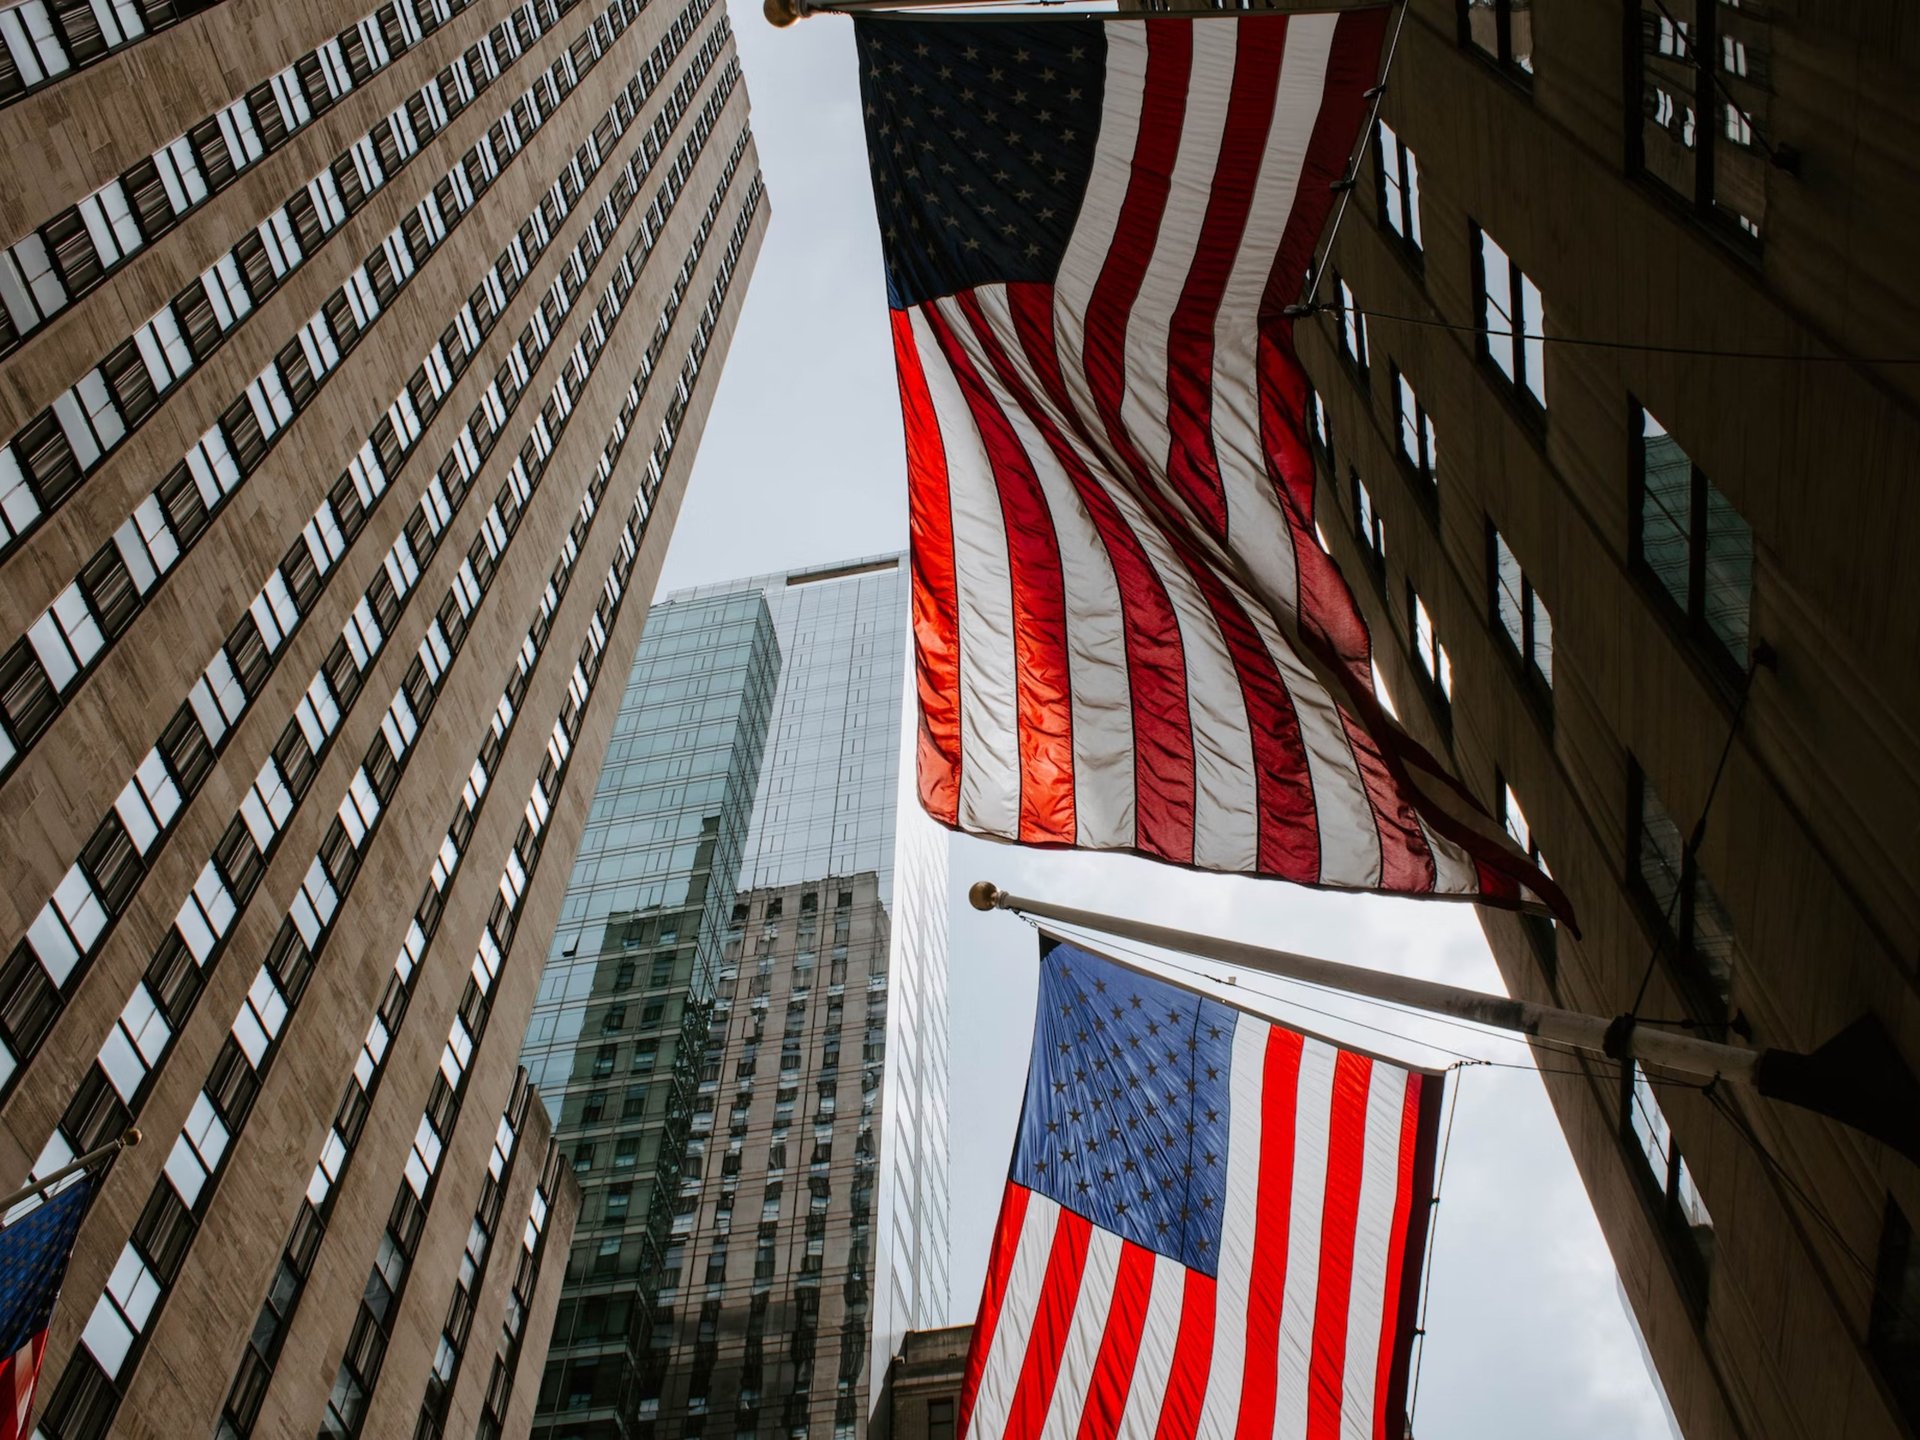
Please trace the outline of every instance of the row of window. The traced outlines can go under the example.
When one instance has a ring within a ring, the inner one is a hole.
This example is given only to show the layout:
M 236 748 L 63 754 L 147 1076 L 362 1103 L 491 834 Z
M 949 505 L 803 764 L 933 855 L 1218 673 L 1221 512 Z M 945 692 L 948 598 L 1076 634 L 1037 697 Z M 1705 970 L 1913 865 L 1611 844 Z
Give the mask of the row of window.
M 0 252 L 0 356 L 5 354 L 224 189 L 391 62 L 443 27 L 474 0 L 427 0 L 424 17 L 416 0 L 392 0 L 207 117 L 74 205 L 61 211 Z M 534 4 L 528 3 L 486 35 L 430 84 L 356 142 L 365 161 L 377 156 L 390 171 L 410 159 L 412 142 L 435 133 L 543 31 Z M 355 167 L 349 151 L 315 179 L 377 188 L 379 172 Z M 553 23 L 558 0 L 543 0 Z
M 381 1007 L 369 1029 L 363 1052 L 319 1161 L 284 1254 L 280 1278 L 271 1286 L 254 1333 L 254 1348 L 243 1362 L 230 1393 L 225 1423 L 236 1437 L 249 1434 L 324 1228 L 332 1196 L 348 1163 L 404 1011 L 418 961 L 439 923 L 446 890 L 460 860 L 492 768 L 514 721 L 528 666 L 544 634 L 545 614 L 521 645 L 522 666 L 502 702 L 425 888 Z M 556 570 L 556 584 L 563 589 L 586 529 L 625 445 L 647 374 L 638 376 L 591 479 L 573 533 Z M 609 583 L 630 566 L 656 494 L 669 448 L 658 442 Z M 704 245 L 749 137 L 744 130 L 694 239 L 693 255 Z M 523 889 L 536 855 L 516 848 L 503 875 L 498 911 Z M 743 236 L 763 193 L 757 173 L 744 199 L 735 237 Z M 529 798 L 523 838 L 543 824 L 547 812 L 542 785 Z M 583 706 L 589 686 L 583 667 L 577 666 L 567 706 Z M 605 622 L 596 614 L 588 639 L 595 655 L 611 623 L 611 610 Z M 500 953 L 488 954 L 489 936 L 483 933 L 479 965 L 491 973 L 498 969 Z M 566 725 L 556 723 L 555 737 L 566 734 Z M 737 254 L 738 238 L 729 246 L 729 255 Z M 702 333 L 696 331 L 695 346 L 704 345 Z M 615 602 L 603 597 L 603 609 Z
M 110 1033 L 95 1069 L 36 1165 L 41 1173 L 127 1124 L 146 1084 L 199 993 L 199 974 L 258 879 L 282 822 L 298 797 L 282 788 L 274 793 L 279 802 L 256 816 L 245 803 L 229 839 L 265 819 L 276 827 L 265 848 L 256 848 L 244 880 L 210 864 L 115 1030 Z M 466 632 L 467 609 L 448 631 L 436 621 L 406 682 L 387 714 L 375 752 L 384 740 L 397 762 L 417 731 L 421 711 L 431 703 L 432 690 Z M 370 777 L 359 776 L 340 812 L 353 848 L 358 851 L 383 799 L 378 781 L 389 781 L 384 765 Z M 329 891 L 312 872 L 294 914 L 303 943 L 311 945 L 337 905 L 337 884 Z M 508 694 L 483 758 L 490 765 L 511 719 L 517 694 Z M 317 757 L 294 773 L 302 791 L 317 765 Z M 593 512 L 588 504 L 576 526 L 575 546 Z M 522 683 L 536 649 L 523 649 Z M 431 643 L 436 633 L 452 643 L 436 651 Z M 288 728 L 290 733 L 302 724 L 305 702 Z M 548 596 L 543 617 L 550 616 L 558 595 Z M 477 592 L 468 597 L 456 579 L 456 593 L 477 602 Z M 602 487 L 612 468 L 608 463 L 598 479 Z M 509 511 L 515 525 L 520 511 Z M 337 720 L 337 704 L 328 711 Z
M 501 881 L 501 898 L 483 936 L 460 1011 L 453 1017 L 433 1095 L 423 1113 L 414 1144 L 330 1397 L 320 1433 L 345 1439 L 359 1433 L 385 1357 L 388 1318 L 397 1313 L 426 1210 L 438 1181 L 438 1164 L 457 1117 L 473 1054 L 482 1041 L 491 1012 L 490 985 L 512 943 L 512 926 L 526 895 L 527 873 L 539 858 L 539 832 L 531 807 Z M 604 628 L 589 636 L 592 651 L 575 670 L 575 687 L 549 744 L 549 761 L 537 785 L 547 808 L 557 801 L 589 692 L 604 658 Z M 610 628 L 637 554 L 636 544 L 626 543 L 613 563 L 596 620 Z M 697 328 L 676 401 L 684 409 L 686 391 L 710 335 L 712 320 Z M 756 188 L 743 207 L 728 254 L 736 260 L 760 194 Z M 715 314 L 733 274 L 725 258 L 708 303 L 708 311 Z M 446 1382 L 457 1354 L 443 1348 L 434 1371 Z M 673 441 L 666 426 L 653 455 L 662 464 Z M 659 481 L 651 474 L 642 495 L 648 505 Z M 522 869 L 515 857 L 530 851 Z
M 1533 689 L 1543 699 L 1550 698 L 1553 679 L 1553 633 L 1550 613 L 1502 533 L 1490 520 L 1486 523 L 1487 551 L 1486 574 L 1489 622 L 1506 641 L 1507 651 Z M 1413 649 L 1444 723 L 1447 719 L 1454 685 L 1451 660 L 1438 634 L 1426 605 L 1409 580 L 1406 592 L 1408 632 L 1413 638 Z M 1378 576 L 1384 578 L 1387 552 L 1386 525 L 1366 484 L 1355 469 L 1349 478 L 1354 527 L 1366 557 Z
M 338 562 L 422 434 L 450 386 L 415 383 L 397 399 L 178 712 L 0 973 L 0 1033 L 11 1078 L 35 1049 L 144 876 L 147 860 L 207 775 L 242 714 L 269 678 L 284 641 L 318 599 L 323 575 Z M 567 312 L 600 258 L 618 220 L 609 198 L 578 242 L 563 273 L 443 460 L 364 600 L 301 708 L 300 734 L 277 747 L 243 813 L 257 845 L 286 819 L 288 777 L 308 775 L 342 708 L 341 686 L 397 622 L 407 593 L 523 396 L 532 368 L 549 347 L 552 322 Z M 643 265 L 680 184 L 669 175 L 580 337 L 458 579 L 458 594 L 437 621 L 443 649 L 447 631 L 465 626 L 531 487 L 635 282 L 635 254 Z M 465 369 L 485 332 L 504 311 L 509 293 L 495 274 L 483 311 L 462 310 L 473 344 L 437 345 L 413 379 Z M 711 101 L 673 170 L 683 173 L 704 140 L 719 102 Z M 700 52 L 702 74 L 726 41 L 720 26 Z M 621 214 L 637 203 L 637 183 L 621 187 Z M 684 79 L 670 103 L 677 119 L 690 86 Z M 622 181 L 637 181 L 632 161 Z M 517 290 L 522 271 L 507 270 Z
M 1747 662 L 1753 551 L 1751 528 L 1653 415 L 1636 403 L 1632 413 L 1632 564 L 1670 604 L 1669 612 L 1725 679 L 1739 675 Z M 1475 293 L 1482 357 L 1503 376 L 1523 412 L 1543 421 L 1547 406 L 1543 295 L 1491 236 L 1474 227 Z M 1535 679 L 1551 685 L 1551 625 L 1507 543 L 1490 526 L 1489 559 L 1495 614 Z M 1398 453 L 1425 500 L 1437 499 L 1438 472 L 1436 428 L 1407 376 L 1390 366 Z M 1417 160 L 1403 141 L 1382 123 L 1377 140 L 1382 220 L 1404 243 L 1419 235 Z M 1364 385 L 1367 377 L 1366 320 L 1349 285 L 1336 277 L 1339 350 Z M 1384 534 L 1370 506 L 1355 497 L 1363 538 L 1377 557 L 1384 558 Z M 1330 455 L 1331 437 L 1326 415 L 1315 400 L 1312 429 Z
M 20 0 L 0 11 L 0 104 L 8 103 L 213 6 L 220 0 Z
M 508 1173 L 524 1122 L 531 1089 L 524 1068 L 517 1073 L 512 1096 L 497 1130 L 481 1192 L 467 1236 L 448 1309 L 426 1383 L 415 1434 L 419 1437 L 440 1437 L 471 1329 L 476 1298 L 493 1252 Z M 521 1256 L 513 1290 L 531 1295 L 530 1280 L 543 1237 L 549 1205 L 537 1187 L 529 1216 L 523 1228 Z M 509 1299 L 503 1344 L 515 1341 L 524 1318 L 524 1302 L 517 1309 Z M 550 1140 L 546 1160 L 550 1163 L 558 1153 Z
M 1765 216 L 1769 168 L 1791 169 L 1796 161 L 1782 146 L 1769 146 L 1763 133 L 1771 98 L 1771 11 L 1743 0 L 1654 0 L 1653 5 L 1631 8 L 1628 81 L 1623 98 L 1626 162 L 1633 171 L 1650 178 L 1721 233 L 1757 248 Z M 1530 0 L 1460 0 L 1460 42 L 1485 57 L 1522 89 L 1531 89 L 1536 75 Z
M 589 1262 L 596 1266 L 594 1272 L 636 1277 L 651 1272 L 658 1263 L 660 1236 L 648 1229 L 625 1239 L 614 1237 L 613 1255 L 591 1263 L 577 1245 L 568 1267 L 569 1282 L 585 1275 Z M 700 1024 L 697 1010 L 689 1008 L 678 1045 L 670 1044 L 671 1063 L 665 1120 L 684 1139 L 684 1126 L 689 1112 L 694 1036 L 691 1032 Z M 697 344 L 689 364 L 696 364 L 717 315 L 717 303 L 744 247 L 752 213 L 750 208 L 736 226 L 721 263 L 721 276 L 696 331 Z M 634 1044 L 629 1066 L 634 1075 L 655 1075 L 659 1059 L 660 1040 L 643 1040 Z M 655 1178 L 663 1192 L 670 1192 L 678 1178 L 679 1141 L 662 1145 L 657 1156 L 661 1174 Z M 625 1226 L 631 1184 L 612 1187 L 606 1195 L 606 1222 Z M 602 1044 L 591 1063 L 591 1076 L 603 1079 L 612 1076 L 621 1046 L 617 1043 Z M 570 1361 L 562 1360 L 549 1369 L 547 1381 L 543 1381 L 543 1405 L 546 1386 Z M 757 204 L 758 178 L 750 205 Z M 637 1102 L 645 1105 L 644 1093 Z
M 479 1422 L 476 1427 L 476 1440 L 500 1440 L 526 1333 L 525 1324 L 546 1255 L 546 1222 L 560 1179 L 560 1150 L 550 1139 L 543 1167 L 529 1206 L 528 1221 L 522 1235 L 523 1254 L 518 1260 Z
M 129 1243 L 50 1404 L 43 1426 L 50 1438 L 104 1434 L 118 1402 L 117 1380 L 181 1264 L 209 1198 L 209 1185 L 245 1118 L 290 1011 L 297 1004 L 316 951 L 324 946 L 340 896 L 357 872 L 358 861 L 406 758 L 391 751 L 393 733 L 384 726 L 367 763 L 379 766 L 386 782 L 380 785 L 363 766 L 252 990 L 240 1009 L 232 1035 Z M 511 924 L 525 892 L 526 867 L 538 859 L 537 835 L 559 786 L 583 712 L 584 700 L 603 657 L 608 629 L 622 597 L 651 505 L 651 488 L 635 501 L 575 669 L 575 679 L 549 741 L 548 757 L 502 879 L 502 897 L 488 928 L 494 944 L 492 967 L 483 944 L 469 989 L 490 981 L 512 939 Z M 438 1148 L 415 1152 L 425 1171 L 410 1165 L 408 1180 L 422 1208 L 401 1223 L 415 1240 Z M 464 1069 L 478 1036 L 458 1014 L 442 1060 Z M 563 543 L 561 564 L 569 572 L 579 553 L 579 533 L 596 509 L 588 497 L 579 524 Z M 542 597 L 536 628 L 544 633 L 559 602 L 552 582 Z M 615 431 L 622 444 L 638 401 L 637 386 Z M 537 650 L 522 647 L 518 680 L 522 693 Z M 328 863 L 346 848 L 355 852 L 350 867 Z M 604 462 L 593 482 L 604 489 L 613 467 Z M 491 738 L 496 744 L 511 715 L 510 707 Z M 315 1179 L 325 1173 L 325 1153 Z
M 11 765 L 46 731 L 73 690 L 131 624 L 163 578 L 205 530 L 373 325 L 500 175 L 488 132 L 296 331 L 107 543 L 103 544 L 0 662 L 0 772 Z M 180 380 L 204 354 L 192 320 L 175 299 L 114 353 L 128 352 L 127 366 L 110 386 L 113 357 L 70 392 L 96 440 L 118 440 L 158 407 L 158 393 Z M 522 281 L 528 254 L 543 251 L 555 226 L 578 202 L 602 159 L 598 141 L 590 134 L 493 268 L 500 283 L 477 295 L 469 311 L 498 313 L 504 285 Z M 182 294 L 204 300 L 219 296 L 220 336 L 230 331 L 264 294 L 265 281 L 248 281 L 236 256 L 260 236 L 251 235 Z M 415 385 L 395 403 L 404 407 L 394 424 L 403 431 L 419 409 L 436 405 L 452 382 L 453 356 L 477 343 L 477 314 L 462 313 Z M 33 469 L 0 502 L 0 512 L 33 521 L 55 495 L 69 493 L 83 469 L 97 465 L 110 445 L 92 444 L 71 454 L 90 457 L 85 466 L 60 461 L 53 471 L 67 478 L 51 489 L 32 481 Z M 631 121 L 635 87 L 651 88 L 663 68 L 650 61 L 624 97 L 628 105 L 611 107 L 600 129 Z M 269 278 L 275 285 L 300 262 L 301 246 L 290 241 Z M 501 132 L 510 165 L 522 146 L 518 122 Z M 145 398 L 136 410 L 120 403 L 130 376 Z M 502 117 L 502 124 L 536 93 L 529 89 Z M 71 427 L 47 430 L 56 451 Z M 564 80 L 570 71 L 558 62 L 543 78 Z M 622 17 L 635 0 L 616 0 L 609 14 Z M 539 124 L 554 112 L 530 107 Z M 337 222 L 347 211 L 335 205 L 327 212 Z M 598 22 L 617 34 L 605 13 Z

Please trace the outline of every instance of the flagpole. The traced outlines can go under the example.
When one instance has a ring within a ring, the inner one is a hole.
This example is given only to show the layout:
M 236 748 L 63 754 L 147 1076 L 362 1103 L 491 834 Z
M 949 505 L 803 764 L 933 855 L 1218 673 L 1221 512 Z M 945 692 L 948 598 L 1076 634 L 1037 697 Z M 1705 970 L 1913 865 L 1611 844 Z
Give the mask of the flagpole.
M 1086 0 L 763 0 L 763 12 L 770 25 L 782 29 L 813 15 L 882 16 L 928 11 L 950 12 L 954 19 L 1034 19 Z M 1153 10 L 1128 2 L 1113 10 L 1071 9 L 1049 18 L 1102 20 L 1246 18 L 1251 15 L 1318 14 L 1379 7 L 1392 0 L 1270 0 L 1257 11 L 1229 10 L 1176 11 Z
M 971 887 L 968 899 L 978 911 L 1000 909 L 1039 919 L 1047 919 L 1275 976 L 1503 1029 L 1617 1058 L 1633 1058 L 1689 1074 L 1750 1082 L 1759 1052 L 1635 1026 L 1616 1038 L 1617 1021 L 1447 984 L 1214 937 L 1011 894 L 984 880 Z
M 1767 1098 L 1828 1116 L 1878 1139 L 1920 1163 L 1920 1085 L 1882 1023 L 1868 1011 L 1812 1052 L 1742 1048 L 1654 1028 L 1628 1014 L 1608 1018 L 1190 932 L 1009 894 L 983 879 L 969 889 L 969 901 L 978 911 L 1005 910 L 1035 919 L 1047 919 L 1346 993 L 1475 1022 L 1620 1061 L 1637 1060 L 1670 1072 L 1741 1084 Z
M 126 1148 L 132 1148 L 140 1143 L 141 1133 L 137 1127 L 130 1127 L 122 1136 L 83 1154 L 65 1166 L 0 1198 L 0 1215 L 23 1201 L 43 1192 L 69 1176 L 90 1168 Z
M 1478 1023 L 1620 1059 L 1638 1059 L 1671 1071 L 1752 1084 L 1760 1052 L 1641 1026 L 1624 1017 L 1610 1019 L 1431 981 L 1188 932 L 1008 894 L 985 880 L 973 885 L 968 896 L 976 910 L 1000 909 L 1074 925 L 1272 975 Z

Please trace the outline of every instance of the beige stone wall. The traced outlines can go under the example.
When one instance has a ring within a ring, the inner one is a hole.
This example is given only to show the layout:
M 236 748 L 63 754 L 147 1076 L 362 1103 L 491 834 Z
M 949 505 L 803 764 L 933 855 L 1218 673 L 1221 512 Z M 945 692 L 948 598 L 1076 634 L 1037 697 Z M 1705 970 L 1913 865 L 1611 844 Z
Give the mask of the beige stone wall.
M 745 85 L 735 85 L 511 538 L 222 1170 L 182 1268 L 127 1369 L 115 1434 L 211 1433 L 394 959 L 585 487 L 746 116 Z M 613 43 L 349 355 L 0 788 L 0 942 L 12 948 L 199 672 L 484 270 L 684 7 L 656 0 Z M 748 144 L 559 605 L 335 1201 L 255 1434 L 310 1433 L 317 1425 L 530 789 L 732 226 L 759 172 Z M 53 1027 L 0 1102 L 0 1174 L 19 1177 L 36 1158 L 301 694 L 480 395 L 704 38 L 727 23 L 717 3 L 698 26 L 554 237 L 328 580 L 212 773 L 150 857 L 149 871 Z M 619 256 L 732 52 L 729 42 L 668 140 L 345 714 L 135 1119 L 150 1142 L 122 1156 L 82 1230 L 46 1357 L 43 1409 L 382 715 Z M 763 198 L 630 574 L 447 1146 L 364 1433 L 412 1433 L 593 783 L 766 222 Z M 605 7 L 587 0 L 524 53 L 260 307 L 27 539 L 0 555 L 0 620 L 11 638 L 33 619 L 306 315 Z M 0 178 L 0 215 L 10 236 L 78 197 L 371 7 L 346 0 L 277 6 L 235 0 L 0 110 L 11 145 L 40 139 L 59 160 Z M 9 434 L 350 140 L 516 7 L 484 0 L 415 46 L 0 361 L 0 432 Z M 485 1403 L 534 1186 L 548 1153 L 548 1119 L 536 1096 L 505 1183 L 489 1266 L 449 1409 L 449 1433 L 471 1434 Z M 506 1433 L 525 1433 L 577 1211 L 579 1187 L 561 1171 L 519 1351 Z
M 1654 582 L 1630 566 L 1632 399 L 1656 413 L 1754 530 L 1752 630 L 1779 658 L 1756 676 L 1698 860 L 1731 914 L 1739 951 L 1732 1001 L 1756 1044 L 1808 1049 L 1871 1009 L 1920 1062 L 1913 958 L 1920 948 L 1913 814 L 1920 774 L 1913 665 L 1920 615 L 1912 578 L 1920 375 L 1870 359 L 1907 352 L 1917 298 L 1901 253 L 1920 191 L 1887 147 L 1911 103 L 1891 6 L 1871 5 L 1815 23 L 1775 14 L 1770 135 L 1804 152 L 1799 176 L 1772 171 L 1759 254 L 1718 235 L 1626 167 L 1622 10 L 1601 0 L 1537 7 L 1531 94 L 1462 46 L 1446 0 L 1414 0 L 1382 113 L 1419 159 L 1425 258 L 1416 264 L 1379 224 L 1371 155 L 1333 253 L 1363 308 L 1466 329 L 1370 321 L 1371 379 L 1363 388 L 1338 353 L 1332 316 L 1304 325 L 1299 346 L 1334 423 L 1335 471 L 1322 467 L 1320 523 L 1371 621 L 1382 673 L 1408 727 L 1446 754 L 1489 808 L 1510 783 L 1553 871 L 1578 907 L 1582 938 L 1560 935 L 1556 985 L 1518 919 L 1489 914 L 1484 925 L 1515 993 L 1609 1015 L 1630 1006 L 1655 942 L 1655 924 L 1629 891 L 1629 757 L 1644 769 L 1685 833 L 1698 815 L 1735 714 L 1734 689 L 1668 619 Z M 1744 1094 L 1731 1096 L 1791 1180 L 1779 1178 L 1697 1094 L 1668 1090 L 1661 1098 L 1714 1221 L 1717 1250 L 1703 1310 L 1687 1303 L 1668 1246 L 1622 1139 L 1619 1067 L 1598 1061 L 1546 1081 L 1668 1393 L 1690 1440 L 1737 1435 L 1904 1435 L 1865 1340 L 1880 1226 L 1887 1199 L 1920 1214 L 1920 1171 L 1855 1132 Z M 1783 362 L 1548 344 L 1546 424 L 1532 424 L 1476 348 L 1471 224 L 1482 224 L 1544 292 L 1548 335 L 1807 357 Z M 1486 526 L 1493 522 L 1553 614 L 1555 677 L 1549 706 L 1534 701 L 1491 613 Z M 1397 459 L 1390 360 L 1403 369 L 1435 423 L 1441 460 L 1436 505 Z M 1410 655 L 1407 585 L 1424 599 L 1455 669 L 1450 724 L 1442 724 Z M 1387 527 L 1387 569 L 1378 578 L 1355 541 L 1352 471 L 1361 474 Z M 1664 1018 L 1690 1013 L 1663 961 L 1639 1013 Z

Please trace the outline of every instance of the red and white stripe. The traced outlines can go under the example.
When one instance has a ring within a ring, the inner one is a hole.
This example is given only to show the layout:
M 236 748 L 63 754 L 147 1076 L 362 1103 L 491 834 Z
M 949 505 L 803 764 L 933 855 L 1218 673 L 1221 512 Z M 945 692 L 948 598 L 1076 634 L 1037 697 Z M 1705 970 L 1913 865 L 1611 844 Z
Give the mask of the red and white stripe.
M 1216 1278 L 1101 1229 L 1042 1194 L 1009 1183 L 995 1237 L 961 1397 L 960 1440 L 1399 1440 L 1429 1176 L 1418 1162 L 1422 1107 L 1437 1103 L 1439 1077 L 1402 1068 L 1242 1015 L 1234 1036 L 1226 1197 Z
M 36 1386 L 47 1344 L 48 1332 L 42 1329 L 33 1334 L 14 1354 L 0 1361 L 0 1440 L 18 1440 L 28 1434 Z
M 1304 439 L 1304 384 L 1281 307 L 1295 297 L 1360 123 L 1378 59 L 1384 11 L 1110 23 L 1103 119 L 1089 187 L 1055 285 L 991 285 L 894 312 L 893 327 L 909 454 L 922 803 L 941 822 L 1022 843 L 1128 850 L 1199 868 L 1259 873 L 1324 887 L 1467 895 L 1515 904 L 1559 894 L 1373 699 L 1367 633 L 1348 588 L 1313 537 L 1313 470 Z

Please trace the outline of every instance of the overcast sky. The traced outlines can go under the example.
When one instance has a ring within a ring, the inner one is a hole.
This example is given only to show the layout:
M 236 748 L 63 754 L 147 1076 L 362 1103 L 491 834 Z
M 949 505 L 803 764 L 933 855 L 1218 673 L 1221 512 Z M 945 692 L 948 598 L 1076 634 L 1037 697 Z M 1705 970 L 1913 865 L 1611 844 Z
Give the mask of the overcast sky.
M 901 548 L 906 542 L 903 462 L 877 237 L 865 175 L 849 23 L 827 16 L 775 33 L 748 0 L 733 12 L 773 214 L 667 561 L 661 590 Z M 1437 1223 L 1431 1304 L 1416 1420 L 1419 1440 L 1663 1440 L 1673 1432 L 1615 1282 L 1611 1262 L 1537 1075 L 1486 1067 L 1465 1072 Z M 958 839 L 952 848 L 953 1321 L 972 1319 L 1016 1119 L 1033 1005 L 1035 938 L 1017 918 L 967 909 L 966 884 L 987 877 L 1012 891 L 1495 990 L 1500 982 L 1471 910 L 1459 905 L 1318 894 L 1283 885 L 1189 874 L 1124 858 L 1034 852 Z M 1525 1048 L 1295 991 L 1295 1001 L 1391 1029 L 1391 1037 L 1275 1000 L 1254 1005 L 1286 1021 L 1422 1064 L 1451 1060 L 1423 1040 L 1521 1063 Z

